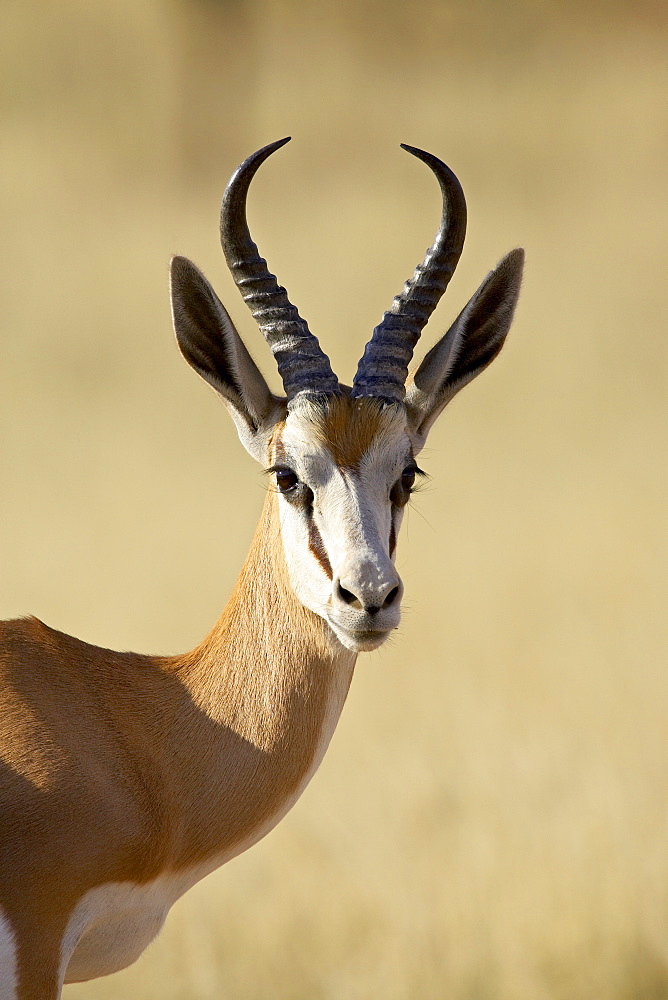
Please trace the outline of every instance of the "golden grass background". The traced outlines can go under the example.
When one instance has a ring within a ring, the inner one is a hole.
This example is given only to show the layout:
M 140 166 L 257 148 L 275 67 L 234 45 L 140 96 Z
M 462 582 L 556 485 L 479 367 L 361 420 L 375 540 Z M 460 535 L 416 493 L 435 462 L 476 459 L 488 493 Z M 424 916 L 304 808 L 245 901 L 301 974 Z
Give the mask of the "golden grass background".
M 405 624 L 392 646 L 360 659 L 346 710 L 324 765 L 297 807 L 267 840 L 198 886 L 175 907 L 158 942 L 128 972 L 64 991 L 71 1000 L 102 998 L 280 1000 L 657 1000 L 668 996 L 668 679 L 666 675 L 666 499 L 665 446 L 668 105 L 667 17 L 663 4 L 513 2 L 309 3 L 292 0 L 102 0 L 7 0 L 0 6 L 2 307 L 0 347 L 0 615 L 32 614 L 94 643 L 149 652 L 178 652 L 195 644 L 214 622 L 240 567 L 263 499 L 261 474 L 243 452 L 222 406 L 182 362 L 170 335 L 166 265 L 172 251 L 190 255 L 206 270 L 275 385 L 267 353 L 224 267 L 217 241 L 217 205 L 228 175 L 248 152 L 287 133 L 296 137 L 256 178 L 249 209 L 254 236 L 345 380 L 350 377 L 371 329 L 417 263 L 436 229 L 440 199 L 430 172 L 397 148 L 401 140 L 434 151 L 457 170 L 470 202 L 469 238 L 457 275 L 423 338 L 430 345 L 506 249 L 527 246 L 527 273 L 517 318 L 503 356 L 442 416 L 421 462 L 434 479 L 408 516 L 398 559 L 408 588 Z

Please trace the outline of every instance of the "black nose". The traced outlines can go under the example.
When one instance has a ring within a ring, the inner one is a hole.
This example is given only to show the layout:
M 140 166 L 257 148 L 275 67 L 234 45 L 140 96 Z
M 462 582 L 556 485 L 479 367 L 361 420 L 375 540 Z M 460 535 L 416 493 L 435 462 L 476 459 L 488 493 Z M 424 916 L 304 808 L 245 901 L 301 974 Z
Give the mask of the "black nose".
M 351 604 L 355 603 L 358 599 L 355 594 L 345 588 L 339 583 L 337 588 L 338 590 L 338 596 L 347 604 Z
M 374 616 L 383 608 L 391 606 L 395 601 L 399 594 L 399 586 L 396 586 L 389 591 L 381 605 L 372 605 L 366 606 L 354 593 L 342 586 L 340 582 L 337 584 L 338 595 L 342 601 L 349 605 L 356 604 L 370 616 Z

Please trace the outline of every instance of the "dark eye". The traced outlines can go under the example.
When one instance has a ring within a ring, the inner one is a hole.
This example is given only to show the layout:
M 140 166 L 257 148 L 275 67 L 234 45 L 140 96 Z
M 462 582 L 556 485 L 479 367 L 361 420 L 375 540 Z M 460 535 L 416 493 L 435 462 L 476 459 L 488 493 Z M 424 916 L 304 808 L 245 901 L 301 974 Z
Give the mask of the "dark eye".
M 414 485 L 417 471 L 415 466 L 407 466 L 402 473 L 401 481 L 402 487 L 405 491 L 410 492 Z
M 277 488 L 282 493 L 286 493 L 295 488 L 299 482 L 297 475 L 291 470 L 282 468 L 275 470 Z
M 396 482 L 392 488 L 390 495 L 391 502 L 397 507 L 402 507 L 407 504 L 413 491 L 415 483 L 416 475 L 423 474 L 414 463 L 404 468 L 401 476 Z
M 307 512 L 311 510 L 314 498 L 312 490 L 303 482 L 299 478 L 295 472 L 287 467 L 277 466 L 267 471 L 274 474 L 278 491 L 293 505 L 304 508 Z

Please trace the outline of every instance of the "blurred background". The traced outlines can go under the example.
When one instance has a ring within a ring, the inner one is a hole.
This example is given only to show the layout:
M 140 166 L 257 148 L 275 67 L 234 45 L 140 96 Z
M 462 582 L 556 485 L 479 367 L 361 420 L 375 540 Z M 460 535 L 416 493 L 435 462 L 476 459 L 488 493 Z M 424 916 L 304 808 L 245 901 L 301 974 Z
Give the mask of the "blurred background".
M 65 989 L 70 1000 L 131 996 L 137 1000 L 336 1000 L 657 1000 L 668 996 L 668 679 L 666 672 L 665 294 L 668 241 L 668 8 L 657 0 L 566 2 L 244 0 L 6 0 L 0 5 L 2 308 L 0 347 L 0 616 L 33 615 L 99 645 L 165 654 L 192 648 L 215 622 L 241 565 L 263 501 L 263 477 L 240 446 L 222 406 L 181 360 L 171 334 L 167 288 L 169 254 L 190 255 L 210 277 L 274 386 L 278 383 L 268 353 L 224 266 L 216 232 L 220 196 L 231 172 L 248 153 L 286 133 L 295 139 L 260 172 L 250 195 L 252 233 L 344 380 L 351 379 L 366 338 L 431 241 L 439 216 L 439 190 L 427 168 L 399 150 L 399 141 L 421 146 L 444 158 L 459 175 L 469 199 L 469 237 L 458 272 L 423 337 L 424 354 L 503 253 L 517 244 L 527 247 L 526 279 L 514 328 L 500 360 L 453 403 L 434 430 L 420 464 L 434 477 L 408 514 L 398 556 L 408 595 L 404 626 L 392 645 L 360 658 L 348 703 L 324 765 L 295 809 L 265 841 L 196 887 L 174 909 L 161 936 L 134 967 L 114 977 Z

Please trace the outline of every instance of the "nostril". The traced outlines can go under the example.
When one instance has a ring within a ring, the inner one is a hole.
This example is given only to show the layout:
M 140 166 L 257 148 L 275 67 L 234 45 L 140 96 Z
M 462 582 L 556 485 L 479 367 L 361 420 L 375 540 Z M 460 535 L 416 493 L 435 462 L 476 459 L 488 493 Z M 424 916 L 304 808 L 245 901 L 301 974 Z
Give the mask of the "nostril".
M 388 594 L 385 599 L 383 603 L 383 607 L 387 607 L 391 606 L 399 595 L 399 586 L 395 586 Z
M 338 594 L 341 599 L 347 604 L 352 604 L 358 600 L 355 594 L 345 588 L 339 583 L 338 586 Z

